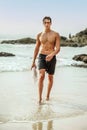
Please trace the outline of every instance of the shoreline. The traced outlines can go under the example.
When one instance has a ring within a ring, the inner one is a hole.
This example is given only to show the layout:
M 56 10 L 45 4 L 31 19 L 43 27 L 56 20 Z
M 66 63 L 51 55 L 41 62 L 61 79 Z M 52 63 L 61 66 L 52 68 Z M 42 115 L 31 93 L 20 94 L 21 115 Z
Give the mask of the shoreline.
M 29 130 L 43 130 L 41 129 L 46 130 L 51 130 L 51 129 L 55 130 L 59 129 L 62 130 L 60 129 L 65 130 L 87 130 L 87 114 L 85 115 L 83 115 L 75 117 L 70 117 L 62 119 L 49 120 L 44 122 L 39 122 L 41 121 L 37 122 L 20 122 L 22 123 L 18 122 L 13 122 L 13 123 L 11 122 L 0 124 L 0 130 L 26 130 L 24 129 Z M 35 128 L 39 127 L 38 128 L 38 129 Z

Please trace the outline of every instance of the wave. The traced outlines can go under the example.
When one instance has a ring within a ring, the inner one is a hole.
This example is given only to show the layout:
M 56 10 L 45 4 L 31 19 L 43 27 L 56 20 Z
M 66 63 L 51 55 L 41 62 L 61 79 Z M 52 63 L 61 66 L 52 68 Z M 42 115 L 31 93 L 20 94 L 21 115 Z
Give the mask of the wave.
M 32 58 L 33 54 L 32 55 L 35 45 L 24 45 L 14 44 L 16 45 L 8 44 L 1 44 L 0 47 L 0 51 L 4 52 L 8 52 L 17 55 L 14 57 L 0 57 L 0 72 L 7 72 L 12 71 L 10 72 L 19 71 L 28 71 L 30 68 L 32 62 Z M 80 48 L 76 49 L 78 48 L 68 47 L 61 47 L 61 51 L 60 52 L 57 56 L 57 63 L 56 67 L 66 67 L 77 66 L 81 67 L 82 65 L 84 68 L 84 63 L 80 62 L 79 62 L 72 60 L 72 58 L 74 55 L 84 53 L 82 52 L 86 53 L 87 47 L 87 46 L 85 47 Z
M 18 56 L 14 58 L 5 58 L 5 57 L 1 59 L 0 60 L 0 72 L 9 72 L 24 71 L 29 71 L 32 63 L 32 57 L 24 56 L 20 55 L 22 56 Z M 81 67 L 81 64 L 84 68 L 85 66 L 85 64 L 84 63 L 75 61 L 70 59 L 58 58 L 57 61 L 56 68 L 63 67 L 67 67 L 76 66 Z

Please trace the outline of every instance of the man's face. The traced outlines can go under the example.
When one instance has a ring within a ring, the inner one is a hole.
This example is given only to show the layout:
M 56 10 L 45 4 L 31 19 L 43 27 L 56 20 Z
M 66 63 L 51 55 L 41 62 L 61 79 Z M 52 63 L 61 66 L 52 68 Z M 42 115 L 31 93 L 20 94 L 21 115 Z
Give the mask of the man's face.
M 50 29 L 51 23 L 49 19 L 45 19 L 43 23 L 45 28 L 46 29 Z

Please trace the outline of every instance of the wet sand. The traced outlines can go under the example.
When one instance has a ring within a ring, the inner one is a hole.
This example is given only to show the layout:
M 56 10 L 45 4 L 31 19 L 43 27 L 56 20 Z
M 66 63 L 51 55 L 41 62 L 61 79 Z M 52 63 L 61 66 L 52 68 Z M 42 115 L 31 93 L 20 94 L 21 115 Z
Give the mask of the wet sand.
M 45 98 L 47 86 L 47 80 L 45 80 L 45 82 L 43 94 L 43 105 L 38 105 L 37 102 L 38 97 L 37 88 L 37 82 L 34 83 L 34 80 L 32 76 L 33 76 L 31 71 L 19 72 L 6 72 L 0 73 L 0 123 L 0 130 L 59 130 L 57 129 L 64 130 L 87 130 L 87 91 L 86 84 L 87 86 L 87 81 L 86 77 L 87 77 L 86 69 L 77 68 L 73 67 L 61 67 L 56 69 L 56 73 L 54 78 L 54 82 L 53 89 L 51 95 L 50 101 L 46 102 Z
M 87 130 L 87 115 L 82 115 L 84 116 L 80 116 L 68 118 L 63 119 L 51 120 L 44 122 L 25 123 L 11 123 L 1 124 L 0 126 L 0 130 Z

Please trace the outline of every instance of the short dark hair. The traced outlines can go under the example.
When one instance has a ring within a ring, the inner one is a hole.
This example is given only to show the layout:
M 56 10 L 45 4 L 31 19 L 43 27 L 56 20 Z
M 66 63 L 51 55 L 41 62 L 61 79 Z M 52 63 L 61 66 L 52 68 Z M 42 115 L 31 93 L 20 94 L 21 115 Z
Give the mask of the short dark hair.
M 43 23 L 45 19 L 46 19 L 50 20 L 50 24 L 52 21 L 51 17 L 47 16 L 46 15 L 43 19 Z

